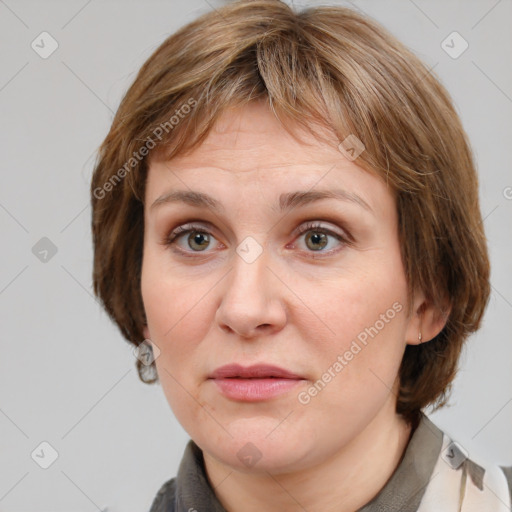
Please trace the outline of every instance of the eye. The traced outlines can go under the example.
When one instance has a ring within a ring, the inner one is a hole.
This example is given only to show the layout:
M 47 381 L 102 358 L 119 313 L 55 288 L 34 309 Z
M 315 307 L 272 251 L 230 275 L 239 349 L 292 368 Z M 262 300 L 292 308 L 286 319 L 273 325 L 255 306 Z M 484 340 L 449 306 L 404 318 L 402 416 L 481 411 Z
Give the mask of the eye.
M 324 251 L 323 249 L 329 244 L 329 238 L 335 238 L 341 245 L 345 245 L 349 243 L 348 236 L 344 236 L 315 222 L 309 222 L 299 228 L 298 233 L 299 236 L 306 235 L 304 238 L 305 244 L 309 252 L 313 252 L 332 253 L 336 249 Z
M 178 250 L 183 253 L 190 252 L 202 252 L 206 250 L 210 244 L 211 239 L 215 239 L 208 230 L 201 226 L 187 224 L 177 227 L 163 242 L 164 244 L 169 246 L 178 245 Z M 181 238 L 185 240 L 186 247 L 182 247 L 178 242 Z
M 174 250 L 186 256 L 190 256 L 190 253 L 200 253 L 206 251 L 211 244 L 211 239 L 216 240 L 207 228 L 200 225 L 186 224 L 176 228 L 161 243 L 166 246 L 177 246 Z M 331 254 L 333 252 L 337 252 L 335 249 L 323 251 L 329 243 L 331 238 L 337 240 L 339 245 L 343 246 L 350 243 L 350 239 L 349 234 L 345 236 L 314 222 L 309 222 L 299 228 L 296 233 L 299 237 L 305 234 L 306 252 Z M 179 243 L 183 238 L 185 246 Z

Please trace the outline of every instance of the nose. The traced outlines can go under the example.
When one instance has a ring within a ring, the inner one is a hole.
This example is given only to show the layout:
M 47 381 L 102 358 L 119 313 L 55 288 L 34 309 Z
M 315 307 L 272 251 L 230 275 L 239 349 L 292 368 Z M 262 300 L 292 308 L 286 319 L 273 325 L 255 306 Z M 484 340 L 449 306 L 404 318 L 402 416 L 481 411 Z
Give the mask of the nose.
M 216 321 L 221 329 L 229 333 L 234 333 L 244 338 L 252 338 L 264 335 L 274 334 L 282 329 L 286 322 L 286 308 L 284 302 L 284 295 L 286 287 L 278 277 L 276 272 L 268 266 L 269 261 L 264 252 L 255 261 L 248 263 L 236 253 L 233 259 L 233 267 L 224 280 L 221 290 L 222 294 L 219 307 L 216 313 Z

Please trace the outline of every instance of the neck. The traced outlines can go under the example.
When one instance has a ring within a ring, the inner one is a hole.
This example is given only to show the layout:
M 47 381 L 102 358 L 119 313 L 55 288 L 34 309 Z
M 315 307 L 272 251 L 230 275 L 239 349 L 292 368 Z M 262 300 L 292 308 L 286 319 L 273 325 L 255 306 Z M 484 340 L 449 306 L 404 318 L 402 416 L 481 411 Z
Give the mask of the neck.
M 411 426 L 400 416 L 395 413 L 394 408 L 384 407 L 379 413 L 355 439 L 320 464 L 301 471 L 274 475 L 270 473 L 262 474 L 249 474 L 236 471 L 204 453 L 205 467 L 208 478 L 219 500 L 228 512 L 254 512 L 264 510 L 269 512 L 288 511 L 321 510 L 325 512 L 354 512 L 372 500 L 384 486 L 398 466 L 406 449 L 411 433 Z

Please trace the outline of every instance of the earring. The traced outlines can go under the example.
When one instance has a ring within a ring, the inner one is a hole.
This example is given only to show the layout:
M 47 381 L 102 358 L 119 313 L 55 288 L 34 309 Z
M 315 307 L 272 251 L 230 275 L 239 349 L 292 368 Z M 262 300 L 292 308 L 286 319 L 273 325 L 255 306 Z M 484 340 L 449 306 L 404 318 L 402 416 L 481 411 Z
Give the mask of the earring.
M 151 383 L 159 379 L 156 369 L 155 360 L 160 355 L 160 350 L 155 346 L 151 340 L 146 339 L 133 349 L 133 353 L 140 362 L 141 364 L 137 363 L 137 369 L 139 373 L 139 376 L 143 382 Z

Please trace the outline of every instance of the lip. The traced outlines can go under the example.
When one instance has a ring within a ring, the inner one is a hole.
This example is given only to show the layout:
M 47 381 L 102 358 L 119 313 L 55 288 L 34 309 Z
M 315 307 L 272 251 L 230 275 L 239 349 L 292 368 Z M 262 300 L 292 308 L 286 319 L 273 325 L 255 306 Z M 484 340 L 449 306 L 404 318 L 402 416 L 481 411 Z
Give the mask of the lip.
M 290 371 L 274 365 L 261 363 L 246 367 L 235 363 L 222 366 L 216 369 L 209 377 L 214 379 L 221 378 L 236 378 L 236 377 L 245 379 L 258 378 L 266 378 L 270 377 L 288 379 L 303 379 L 303 377 Z
M 247 367 L 244 367 L 238 364 L 229 364 L 216 369 L 209 377 L 217 386 L 224 396 L 233 400 L 240 401 L 263 401 L 285 393 L 291 390 L 306 379 L 288 370 L 273 365 L 265 364 L 258 364 Z

